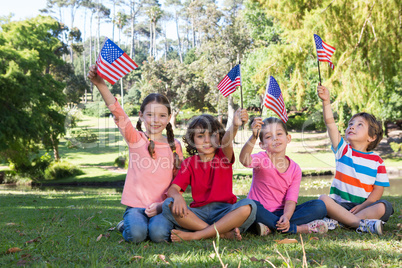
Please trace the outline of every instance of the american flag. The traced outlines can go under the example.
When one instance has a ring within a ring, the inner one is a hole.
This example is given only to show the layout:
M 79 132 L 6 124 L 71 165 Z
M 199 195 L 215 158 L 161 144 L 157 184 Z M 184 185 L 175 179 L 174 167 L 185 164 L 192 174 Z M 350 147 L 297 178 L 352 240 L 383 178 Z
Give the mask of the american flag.
M 267 86 L 264 100 L 264 104 L 267 108 L 272 110 L 273 111 L 280 117 L 282 121 L 286 123 L 288 120 L 288 118 L 281 90 L 276 80 L 271 76 L 270 77 Z
M 103 45 L 98 57 L 97 62 L 97 73 L 103 78 L 113 85 L 115 84 L 115 82 L 125 75 L 138 67 L 138 65 L 122 50 L 112 41 L 106 37 Z
M 334 53 L 336 49 L 333 47 L 325 43 L 318 35 L 314 34 L 314 38 L 316 46 L 318 60 L 324 62 L 329 62 L 330 67 L 334 70 L 334 66 L 332 62 L 331 61 L 331 57 L 333 53 Z
M 240 64 L 238 64 L 228 73 L 218 85 L 217 87 L 224 97 L 226 97 L 232 93 L 236 90 L 236 86 L 241 86 Z

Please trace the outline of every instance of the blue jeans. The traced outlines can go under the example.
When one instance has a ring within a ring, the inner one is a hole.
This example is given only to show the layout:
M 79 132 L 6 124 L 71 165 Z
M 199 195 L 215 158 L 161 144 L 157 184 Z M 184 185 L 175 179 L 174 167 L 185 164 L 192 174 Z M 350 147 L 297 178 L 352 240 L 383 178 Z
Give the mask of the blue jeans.
M 251 212 L 249 216 L 245 221 L 239 228 L 239 231 L 242 233 L 246 231 L 250 226 L 254 222 L 256 213 L 256 207 L 254 201 L 246 198 L 241 200 L 234 204 L 215 202 L 199 207 L 193 208 L 189 207 L 189 209 L 199 218 L 203 221 L 210 225 L 211 225 L 218 221 L 228 213 L 242 206 L 251 205 Z M 169 205 L 175 200 L 172 198 L 167 198 L 163 204 L 163 215 L 173 223 L 177 226 L 180 226 L 175 219 L 171 211 Z
M 293 234 L 297 233 L 297 226 L 305 224 L 310 222 L 314 220 L 321 219 L 325 217 L 327 213 L 326 207 L 324 202 L 320 200 L 311 200 L 296 206 L 295 210 L 290 220 L 290 229 L 285 233 L 289 233 Z M 260 222 L 267 226 L 272 230 L 277 230 L 276 226 L 277 222 L 283 214 L 283 209 L 271 212 L 264 208 L 262 204 L 257 201 L 253 201 L 257 204 L 257 209 L 256 222 Z
M 124 228 L 123 235 L 124 239 L 128 242 L 132 242 L 137 243 L 144 241 L 147 237 L 154 242 L 160 242 L 169 241 L 170 237 L 170 233 L 174 225 L 162 215 L 162 213 L 159 214 L 150 218 L 145 214 L 145 208 L 139 208 L 127 207 L 127 208 L 123 216 L 124 220 Z

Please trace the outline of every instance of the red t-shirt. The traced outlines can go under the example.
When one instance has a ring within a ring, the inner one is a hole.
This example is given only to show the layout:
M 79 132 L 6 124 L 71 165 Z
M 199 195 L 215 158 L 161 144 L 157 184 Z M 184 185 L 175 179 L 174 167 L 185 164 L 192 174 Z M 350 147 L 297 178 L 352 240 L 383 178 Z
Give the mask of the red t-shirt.
M 193 200 L 189 207 L 200 207 L 213 202 L 218 202 L 234 204 L 237 200 L 237 198 L 232 191 L 232 181 L 233 171 L 232 166 L 235 160 L 234 154 L 230 163 L 220 147 L 218 148 L 213 159 L 208 162 L 202 162 L 198 155 L 193 156 L 184 160 L 180 170 L 172 183 L 179 186 L 184 192 L 189 184 L 190 184 Z

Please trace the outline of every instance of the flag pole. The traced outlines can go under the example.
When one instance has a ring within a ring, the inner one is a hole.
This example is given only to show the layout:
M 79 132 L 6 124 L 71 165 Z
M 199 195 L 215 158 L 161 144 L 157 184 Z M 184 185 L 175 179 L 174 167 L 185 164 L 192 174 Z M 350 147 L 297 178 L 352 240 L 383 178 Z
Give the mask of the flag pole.
M 317 57 L 318 66 L 319 80 L 320 85 L 321 85 L 321 81 L 320 68 L 320 64 L 318 59 Z
M 241 75 L 241 62 L 239 58 L 239 54 L 238 56 L 238 60 L 240 75 L 240 86 L 241 102 L 241 109 L 243 109 L 243 95 L 242 90 Z

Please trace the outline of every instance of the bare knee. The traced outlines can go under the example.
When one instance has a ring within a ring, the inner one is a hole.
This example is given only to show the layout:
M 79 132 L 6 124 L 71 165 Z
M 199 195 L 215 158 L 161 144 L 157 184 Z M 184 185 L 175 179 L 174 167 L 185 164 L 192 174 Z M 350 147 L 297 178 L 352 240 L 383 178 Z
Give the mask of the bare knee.
M 251 205 L 244 205 L 246 206 L 242 206 L 237 209 L 239 214 L 240 214 L 245 217 L 248 217 L 251 213 L 252 208 Z

